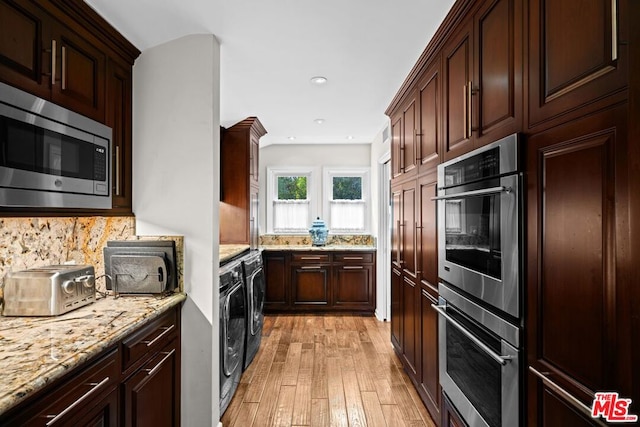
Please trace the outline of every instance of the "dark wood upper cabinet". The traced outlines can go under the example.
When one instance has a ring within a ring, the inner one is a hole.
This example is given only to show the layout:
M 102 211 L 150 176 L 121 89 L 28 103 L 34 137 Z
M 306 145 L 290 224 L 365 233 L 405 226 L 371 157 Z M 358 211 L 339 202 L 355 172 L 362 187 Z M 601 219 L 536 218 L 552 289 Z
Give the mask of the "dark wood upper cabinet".
M 624 94 L 618 93 L 626 87 L 628 59 L 626 19 L 619 19 L 626 6 L 626 0 L 596 0 L 585 2 L 578 0 L 555 1 L 547 0 L 529 0 L 529 128 L 554 120 L 551 124 L 572 119 L 601 107 L 624 99 Z M 603 98 L 616 93 L 620 96 L 609 99 Z
M 402 173 L 402 162 L 405 160 L 401 159 L 403 155 L 402 144 L 403 120 L 401 112 L 395 115 L 396 116 L 391 117 L 391 148 L 392 152 L 391 169 L 391 174 L 393 179 L 400 177 Z
M 44 45 L 43 33 L 50 34 L 50 28 L 48 23 L 51 18 L 41 9 L 31 2 L 18 2 L 2 1 L 0 5 L 0 78 L 3 82 L 20 88 L 43 98 L 48 98 L 50 94 L 51 55 L 44 51 L 51 48 L 50 44 Z
M 258 180 L 259 158 L 259 139 L 267 132 L 257 117 L 250 117 L 222 131 L 221 150 L 221 181 L 220 226 L 220 244 L 246 244 L 255 249 L 259 244 L 258 227 L 258 199 L 259 187 Z
M 28 1 L 13 1 L 5 0 L 0 5 L 0 19 L 2 23 L 0 31 L 0 79 L 9 84 L 15 86 L 101 122 L 105 120 L 105 102 L 106 48 L 98 43 L 93 44 L 94 35 L 79 26 L 72 28 L 62 23 L 43 9 Z
M 132 66 L 140 52 L 84 2 L 57 0 L 42 2 L 27 0 L 0 0 L 0 77 L 1 81 L 107 125 L 113 129 L 112 176 L 112 191 L 113 209 L 96 211 L 76 209 L 41 209 L 37 208 L 7 209 L 7 215 L 132 215 L 132 156 Z
M 471 90 L 469 84 L 472 78 L 473 50 L 473 21 L 467 18 L 465 23 L 459 27 L 458 31 L 447 41 L 442 51 L 444 99 L 444 141 L 443 154 L 445 159 L 450 159 L 471 150 L 473 143 L 471 139 L 471 122 L 469 116 L 471 109 Z
M 516 132 L 522 128 L 523 106 L 522 86 L 523 76 L 523 35 L 522 0 L 487 0 L 475 14 L 474 23 L 474 68 L 472 84 L 472 105 L 471 124 L 474 140 L 474 149 Z
M 445 93 L 444 99 L 445 125 L 444 156 L 447 160 L 518 131 L 522 126 L 523 107 L 522 100 L 522 0 L 487 0 L 469 17 L 458 28 L 445 44 L 442 55 Z
M 112 128 L 113 155 L 112 160 L 113 167 L 112 178 L 112 202 L 114 211 L 131 212 L 132 200 L 131 182 L 132 178 L 132 85 L 132 74 L 130 66 L 112 59 L 108 62 L 107 71 L 107 108 L 105 120 L 105 124 Z
M 440 65 L 439 56 L 427 68 L 422 78 L 418 83 L 418 117 L 417 134 L 419 143 L 418 146 L 418 153 L 419 169 L 420 173 L 435 169 L 440 162 L 441 126 L 441 108 Z

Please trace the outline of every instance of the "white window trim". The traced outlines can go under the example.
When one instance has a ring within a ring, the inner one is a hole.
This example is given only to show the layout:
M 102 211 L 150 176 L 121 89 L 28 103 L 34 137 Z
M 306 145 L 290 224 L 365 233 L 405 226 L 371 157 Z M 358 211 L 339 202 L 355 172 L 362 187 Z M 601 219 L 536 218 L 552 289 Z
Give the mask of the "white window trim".
M 274 222 L 273 201 L 277 199 L 277 179 L 281 176 L 307 176 L 307 200 L 309 200 L 309 214 L 308 223 L 310 228 L 314 214 L 317 211 L 316 204 L 318 189 L 316 188 L 319 184 L 316 178 L 317 174 L 316 168 L 310 167 L 274 167 L 276 168 L 267 167 L 267 188 L 266 211 L 266 225 L 268 234 L 301 234 L 303 231 L 274 231 Z
M 371 189 L 370 180 L 370 167 L 353 167 L 349 168 L 329 167 L 323 169 L 323 195 L 322 200 L 324 217 L 330 234 L 359 234 L 366 235 L 371 234 L 371 200 L 370 193 Z M 333 231 L 330 222 L 330 204 L 333 194 L 333 177 L 343 177 L 345 176 L 357 176 L 362 178 L 362 197 L 365 203 L 365 223 L 364 230 L 360 231 Z

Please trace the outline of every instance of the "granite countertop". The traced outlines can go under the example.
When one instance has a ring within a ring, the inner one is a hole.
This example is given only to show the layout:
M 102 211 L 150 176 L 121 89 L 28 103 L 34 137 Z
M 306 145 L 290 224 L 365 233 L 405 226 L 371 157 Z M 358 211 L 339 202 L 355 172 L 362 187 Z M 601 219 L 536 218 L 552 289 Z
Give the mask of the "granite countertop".
M 266 251 L 375 251 L 376 247 L 372 245 L 331 245 L 321 246 L 301 245 L 297 245 L 262 245 L 260 248 Z
M 0 317 L 0 359 L 4 367 L 0 380 L 0 414 L 5 412 L 51 382 L 61 377 L 75 367 L 97 355 L 136 329 L 158 317 L 167 310 L 185 300 L 187 294 L 177 293 L 163 298 L 148 296 L 123 296 L 116 298 L 111 296 L 99 299 L 94 303 L 62 315 L 54 317 Z
M 230 244 L 221 244 L 219 248 L 219 255 L 221 263 L 227 261 L 240 254 L 250 249 L 250 245 Z

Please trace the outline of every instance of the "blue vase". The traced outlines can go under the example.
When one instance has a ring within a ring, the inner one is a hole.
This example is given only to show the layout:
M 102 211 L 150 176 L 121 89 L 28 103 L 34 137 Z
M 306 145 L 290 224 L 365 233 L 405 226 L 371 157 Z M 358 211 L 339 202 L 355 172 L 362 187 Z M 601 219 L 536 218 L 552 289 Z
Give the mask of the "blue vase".
M 324 246 L 327 241 L 329 231 L 324 221 L 318 217 L 314 222 L 313 220 L 312 226 L 309 231 L 310 235 L 311 235 L 312 241 L 313 246 Z

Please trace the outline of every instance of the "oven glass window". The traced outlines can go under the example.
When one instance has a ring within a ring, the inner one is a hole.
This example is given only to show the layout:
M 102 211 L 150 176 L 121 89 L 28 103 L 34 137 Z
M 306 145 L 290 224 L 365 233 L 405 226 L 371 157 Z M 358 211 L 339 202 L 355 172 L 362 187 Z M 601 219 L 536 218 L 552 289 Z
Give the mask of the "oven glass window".
M 446 260 L 497 279 L 501 279 L 500 203 L 500 194 L 481 196 L 473 196 L 445 201 L 445 244 Z
M 495 361 L 456 328 L 451 326 L 446 328 L 446 367 L 447 373 L 488 424 L 493 427 L 500 427 L 502 418 L 501 379 L 501 365 Z

